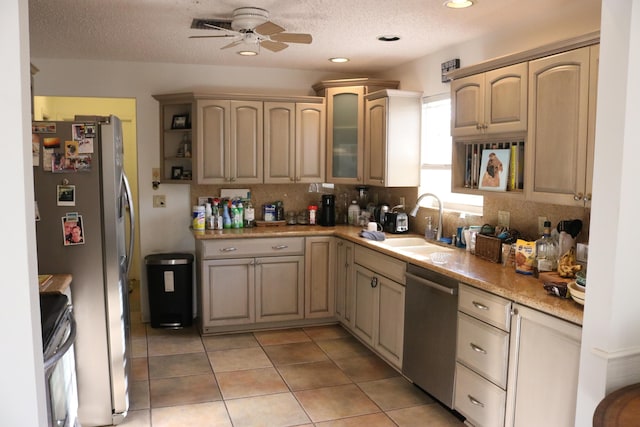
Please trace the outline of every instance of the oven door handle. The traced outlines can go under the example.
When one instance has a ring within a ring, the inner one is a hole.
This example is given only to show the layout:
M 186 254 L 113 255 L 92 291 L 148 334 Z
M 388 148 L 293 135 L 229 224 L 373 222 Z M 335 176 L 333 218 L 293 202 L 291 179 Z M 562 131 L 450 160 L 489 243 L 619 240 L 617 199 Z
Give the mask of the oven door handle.
M 427 279 L 418 276 L 408 272 L 405 272 L 406 278 L 414 281 L 422 285 L 432 288 L 436 290 L 453 296 L 457 295 L 457 289 L 447 287 Z
M 57 350 L 53 355 L 48 358 L 44 360 L 44 369 L 47 374 L 55 365 L 62 357 L 63 357 L 73 344 L 75 340 L 76 336 L 76 323 L 74 317 L 72 313 L 72 307 L 68 306 L 66 315 L 69 319 L 70 329 L 69 335 L 65 341 Z

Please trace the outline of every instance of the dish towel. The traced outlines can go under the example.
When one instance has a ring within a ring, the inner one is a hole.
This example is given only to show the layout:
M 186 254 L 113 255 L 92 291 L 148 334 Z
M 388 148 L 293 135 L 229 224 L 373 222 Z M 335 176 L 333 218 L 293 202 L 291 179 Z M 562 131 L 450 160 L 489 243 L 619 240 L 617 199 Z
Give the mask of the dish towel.
M 376 231 L 371 231 L 363 230 L 360 232 L 360 236 L 365 238 L 368 239 L 378 241 L 383 241 L 385 240 L 385 236 L 384 232 Z

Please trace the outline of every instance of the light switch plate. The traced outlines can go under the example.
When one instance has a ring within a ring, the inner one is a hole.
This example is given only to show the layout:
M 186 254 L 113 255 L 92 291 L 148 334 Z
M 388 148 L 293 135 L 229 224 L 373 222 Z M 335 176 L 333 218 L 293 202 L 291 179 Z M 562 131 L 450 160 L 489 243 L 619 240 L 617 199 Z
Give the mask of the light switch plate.
M 506 211 L 498 211 L 498 226 L 509 228 L 510 224 L 510 212 Z
M 152 171 L 152 180 L 155 181 L 160 181 L 160 169 L 158 168 L 153 168 Z
M 156 208 L 162 208 L 166 207 L 166 196 L 164 195 L 154 195 L 153 198 L 153 207 Z

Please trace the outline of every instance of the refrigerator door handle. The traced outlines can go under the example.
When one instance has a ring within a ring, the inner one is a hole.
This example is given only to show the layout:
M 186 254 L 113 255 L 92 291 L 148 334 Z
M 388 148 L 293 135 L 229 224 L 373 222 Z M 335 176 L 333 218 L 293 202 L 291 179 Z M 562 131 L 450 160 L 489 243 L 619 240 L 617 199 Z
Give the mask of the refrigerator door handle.
M 131 190 L 126 174 L 125 175 L 123 171 L 122 176 L 122 180 L 125 192 L 127 202 L 129 221 L 129 246 L 128 251 L 126 254 L 127 261 L 126 264 L 126 276 L 129 273 L 132 262 L 134 245 L 135 231 L 135 216 L 134 207 Z

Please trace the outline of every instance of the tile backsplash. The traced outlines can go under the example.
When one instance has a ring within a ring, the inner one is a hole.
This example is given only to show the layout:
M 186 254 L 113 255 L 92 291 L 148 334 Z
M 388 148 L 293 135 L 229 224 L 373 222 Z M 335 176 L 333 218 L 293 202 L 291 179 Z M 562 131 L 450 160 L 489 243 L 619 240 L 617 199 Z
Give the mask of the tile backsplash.
M 499 211 L 508 211 L 510 215 L 510 228 L 518 230 L 524 236 L 532 240 L 538 239 L 538 216 L 546 216 L 554 227 L 560 220 L 579 219 L 583 222 L 582 232 L 577 236 L 577 242 L 581 243 L 588 242 L 588 234 L 591 209 L 530 202 L 508 197 L 488 195 L 484 199 L 484 211 L 482 216 L 467 216 L 461 219 L 458 213 L 445 212 L 443 223 L 443 236 L 452 236 L 458 226 L 492 224 L 497 224 Z M 336 195 L 337 223 L 343 223 L 346 216 L 346 209 L 351 200 L 357 199 L 358 193 L 355 185 L 335 185 L 334 189 L 322 189 L 318 193 L 308 184 L 257 184 L 255 185 L 191 185 L 191 205 L 197 204 L 198 197 L 219 195 L 222 188 L 250 188 L 257 219 L 262 219 L 260 207 L 265 203 L 280 201 L 284 203 L 285 210 L 298 212 L 306 209 L 308 205 L 314 203 L 320 206 L 322 194 L 331 193 Z M 409 212 L 415 204 L 418 194 L 418 189 L 414 187 L 398 188 L 369 187 L 368 194 L 369 201 L 374 204 L 386 203 L 392 206 L 400 204 L 401 198 L 405 199 L 405 211 Z M 415 218 L 410 218 L 410 231 L 422 234 L 426 226 L 426 216 L 432 216 L 435 225 L 437 221 L 438 210 L 421 208 Z

